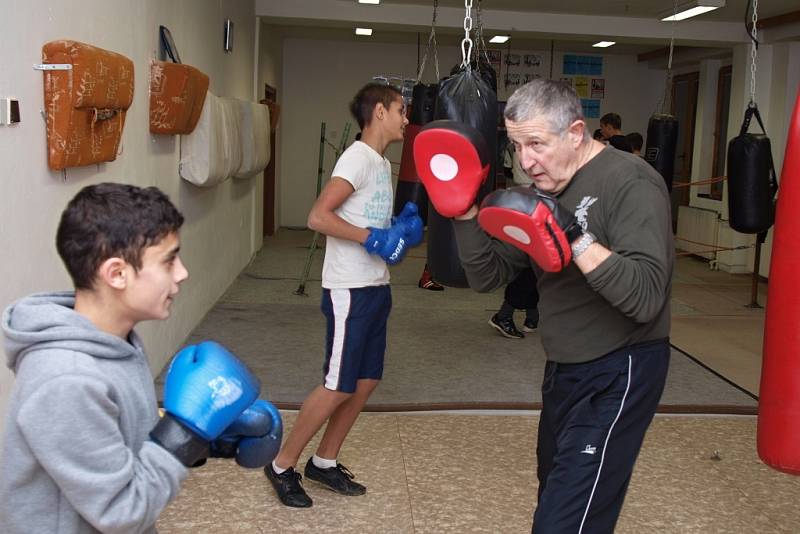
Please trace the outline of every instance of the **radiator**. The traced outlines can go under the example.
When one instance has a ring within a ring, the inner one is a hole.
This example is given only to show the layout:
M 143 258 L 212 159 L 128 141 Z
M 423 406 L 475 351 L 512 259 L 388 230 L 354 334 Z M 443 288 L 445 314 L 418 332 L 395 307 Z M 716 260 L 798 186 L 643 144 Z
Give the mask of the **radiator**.
M 710 260 L 716 260 L 716 252 L 708 252 L 717 247 L 719 227 L 719 215 L 717 211 L 687 206 L 679 206 L 677 233 L 675 237 L 675 245 L 678 250 L 689 252 Z

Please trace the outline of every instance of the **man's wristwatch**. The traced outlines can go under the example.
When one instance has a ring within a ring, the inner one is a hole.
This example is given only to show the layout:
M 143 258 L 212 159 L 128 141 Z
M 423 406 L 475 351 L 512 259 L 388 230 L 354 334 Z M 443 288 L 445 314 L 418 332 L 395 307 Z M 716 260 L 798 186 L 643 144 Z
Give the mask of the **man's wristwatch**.
M 586 232 L 581 235 L 581 237 L 571 244 L 571 248 L 573 260 L 577 258 L 587 250 L 596 240 L 595 236 L 588 232 Z

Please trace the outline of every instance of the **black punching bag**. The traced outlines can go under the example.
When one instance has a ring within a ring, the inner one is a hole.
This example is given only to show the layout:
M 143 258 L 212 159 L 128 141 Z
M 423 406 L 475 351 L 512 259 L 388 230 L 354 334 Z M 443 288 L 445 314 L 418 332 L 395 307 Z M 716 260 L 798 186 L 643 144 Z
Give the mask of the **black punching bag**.
M 777 187 L 769 139 L 765 134 L 751 134 L 747 132 L 751 118 L 754 113 L 764 132 L 764 127 L 757 109 L 754 105 L 746 111 L 740 134 L 731 140 L 728 146 L 727 164 L 728 168 L 728 198 L 730 226 L 737 232 L 755 234 L 765 232 L 774 224 L 775 208 L 774 200 Z
M 421 217 L 426 226 L 428 222 L 428 206 L 429 202 L 427 193 L 417 174 L 413 158 L 413 145 L 414 139 L 422 126 L 433 120 L 438 89 L 438 84 L 426 84 L 418 83 L 413 87 L 409 118 L 409 123 L 406 127 L 394 204 L 394 216 L 398 215 L 408 201 L 416 203 Z
M 491 164 L 488 177 L 479 190 L 476 201 L 479 203 L 487 194 L 494 190 L 497 143 L 497 99 L 496 94 L 482 74 L 471 68 L 466 68 L 440 82 L 436 106 L 435 119 L 449 119 L 468 124 L 479 131 L 483 136 L 489 149 Z M 430 204 L 428 215 L 428 264 L 434 279 L 444 285 L 454 287 L 468 287 L 468 283 L 459 259 L 452 221 L 442 216 Z
M 412 96 L 412 103 L 409 121 L 412 124 L 416 124 L 422 126 L 434 120 L 435 107 L 438 89 L 438 84 L 426 84 L 418 83 L 413 87 Z
M 648 125 L 646 146 L 644 157 L 665 180 L 668 190 L 671 192 L 674 172 L 674 163 L 678 133 L 678 121 L 674 116 L 666 114 L 655 114 L 650 117 Z

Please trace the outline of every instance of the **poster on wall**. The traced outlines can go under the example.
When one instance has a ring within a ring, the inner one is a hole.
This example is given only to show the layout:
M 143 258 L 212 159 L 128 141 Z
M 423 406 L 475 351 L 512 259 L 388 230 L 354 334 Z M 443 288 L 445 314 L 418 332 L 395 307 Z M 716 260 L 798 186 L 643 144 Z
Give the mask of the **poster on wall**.
M 603 99 L 605 91 L 605 80 L 603 79 L 593 78 L 591 81 L 591 98 L 596 99 Z
M 581 101 L 583 112 L 585 118 L 600 118 L 600 100 L 594 99 L 588 99 L 582 98 Z
M 542 56 L 538 54 L 525 54 L 523 60 L 525 66 L 530 67 L 541 67 L 542 61 Z
M 499 77 L 498 98 L 502 100 L 507 99 L 517 89 L 521 86 L 533 80 L 546 77 L 545 64 L 547 60 L 546 56 L 540 52 L 530 51 L 509 51 L 504 53 L 500 65 L 501 69 L 498 69 Z
M 563 55 L 563 74 L 568 75 L 602 75 L 602 68 L 603 58 L 600 56 L 588 56 L 569 54 Z
M 585 77 L 574 77 L 574 88 L 578 97 L 583 98 L 590 98 L 589 78 Z
M 560 81 L 568 85 L 574 89 L 574 79 L 570 77 L 562 77 L 561 76 Z

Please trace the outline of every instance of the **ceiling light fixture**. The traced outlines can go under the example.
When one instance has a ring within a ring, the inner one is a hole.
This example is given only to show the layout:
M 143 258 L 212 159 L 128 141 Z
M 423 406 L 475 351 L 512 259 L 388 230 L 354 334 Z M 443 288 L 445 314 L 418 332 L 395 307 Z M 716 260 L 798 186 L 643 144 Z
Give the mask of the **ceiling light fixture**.
M 358 0 L 358 3 L 364 4 L 368 4 L 377 5 L 380 3 L 380 0 Z
M 690 2 L 681 4 L 675 11 L 664 12 L 659 15 L 662 21 L 678 21 L 687 19 L 726 6 L 726 0 L 694 0 Z
M 602 48 L 606 48 L 612 46 L 616 44 L 616 42 L 610 41 L 601 41 L 591 45 L 594 47 Z
M 356 28 L 355 30 L 355 34 L 357 35 L 370 36 L 372 35 L 372 29 L 370 28 Z
M 492 43 L 501 44 L 507 42 L 510 38 L 510 36 L 506 35 L 497 35 L 493 37 L 492 37 L 489 42 Z

